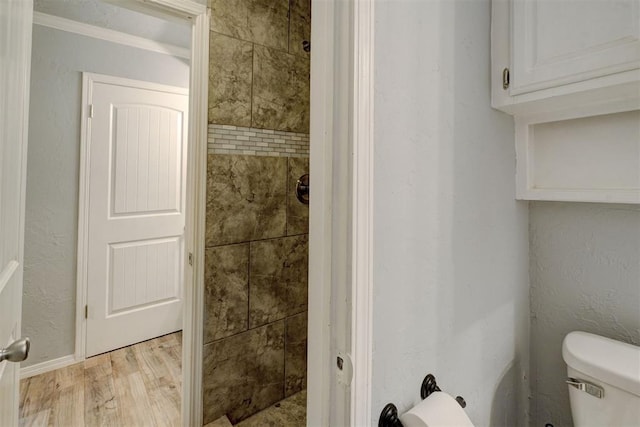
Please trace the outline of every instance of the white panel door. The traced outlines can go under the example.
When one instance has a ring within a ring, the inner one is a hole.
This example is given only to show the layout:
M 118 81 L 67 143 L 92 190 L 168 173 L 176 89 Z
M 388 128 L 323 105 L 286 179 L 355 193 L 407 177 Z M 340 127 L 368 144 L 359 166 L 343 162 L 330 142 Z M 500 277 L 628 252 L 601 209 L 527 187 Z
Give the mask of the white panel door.
M 86 356 L 91 356 L 182 329 L 183 239 L 185 219 L 188 90 L 102 76 L 88 75 L 89 97 L 93 117 L 88 119 L 87 129 L 89 160 L 86 170 L 89 174 L 87 262 L 87 292 L 88 314 L 86 328 Z
M 513 0 L 512 47 L 511 94 L 513 95 L 575 82 L 619 72 L 640 68 L 640 0 Z
M 27 131 L 28 123 L 28 103 L 31 45 L 32 1 L 0 0 L 0 349 L 5 348 L 20 337 L 20 326 L 22 297 L 24 214 Z M 0 363 L 0 426 L 18 426 L 18 414 L 19 364 L 5 360 Z

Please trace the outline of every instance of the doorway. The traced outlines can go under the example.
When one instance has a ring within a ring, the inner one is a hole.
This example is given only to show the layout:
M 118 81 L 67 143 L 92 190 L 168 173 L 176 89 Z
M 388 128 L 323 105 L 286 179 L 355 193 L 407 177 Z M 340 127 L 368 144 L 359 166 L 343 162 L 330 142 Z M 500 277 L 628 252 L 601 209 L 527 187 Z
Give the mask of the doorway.
M 352 282 L 348 265 L 355 251 L 344 240 L 349 240 L 353 226 L 349 195 L 352 184 L 355 194 L 369 194 L 363 190 L 368 184 L 366 163 L 369 158 L 359 153 L 369 147 L 371 122 L 366 113 L 370 107 L 370 85 L 359 85 L 352 91 L 354 82 L 362 75 L 369 78 L 371 56 L 357 54 L 370 48 L 372 15 L 366 4 L 356 3 L 354 12 L 348 2 L 315 2 L 314 11 L 314 50 L 319 61 L 314 62 L 315 76 L 312 99 L 316 109 L 311 122 L 311 135 L 316 142 L 310 149 L 317 154 L 311 163 L 316 190 L 312 190 L 311 207 L 312 214 L 311 247 L 314 262 L 310 265 L 310 280 L 316 283 L 310 287 L 309 328 L 314 332 L 310 342 L 309 362 L 314 368 L 309 370 L 309 413 L 314 423 L 324 424 L 348 424 L 350 401 L 354 401 L 356 393 L 350 390 L 351 375 L 341 378 L 335 367 L 336 354 L 344 356 L 348 353 L 361 363 L 354 367 L 353 376 L 359 396 L 356 415 L 371 416 L 366 407 L 370 398 L 365 385 L 369 378 L 367 364 L 370 357 L 370 338 L 364 333 L 355 343 L 348 338 L 352 324 L 366 326 L 370 323 L 367 319 L 367 276 L 361 275 Z M 208 63 L 199 54 L 208 51 L 209 20 L 203 8 L 190 1 L 155 0 L 143 3 L 129 2 L 140 7 L 153 6 L 177 11 L 176 15 L 192 17 L 194 30 L 192 52 L 199 53 L 192 57 L 191 84 L 191 113 L 190 134 L 198 146 L 189 153 L 188 205 L 197 207 L 187 219 L 186 248 L 193 261 L 193 268 L 186 268 L 186 282 L 195 284 L 185 288 L 185 301 L 193 301 L 191 312 L 185 314 L 184 347 L 190 349 L 184 356 L 183 371 L 186 384 L 183 395 L 184 425 L 201 425 L 202 391 L 199 381 L 202 371 L 202 337 L 204 265 L 204 249 L 206 186 L 206 114 L 193 116 L 195 111 L 206 111 L 206 91 L 200 90 L 199 82 L 206 80 Z M 364 160 L 356 170 L 363 179 L 362 184 L 354 183 L 349 163 L 351 158 Z M 352 204 L 359 217 L 367 211 L 368 199 L 359 197 Z M 359 246 L 365 246 L 367 230 L 353 229 L 353 235 Z M 358 254 L 353 265 L 370 265 L 370 259 Z M 349 117 L 353 100 L 360 119 L 356 122 Z M 353 27 L 358 35 L 356 47 L 350 44 Z M 348 58 L 359 58 L 354 75 Z M 357 296 L 352 311 L 350 292 Z M 350 358 L 344 357 L 345 366 L 350 367 Z M 58 361 L 68 364 L 69 359 Z
M 32 262 L 27 268 L 27 273 L 33 273 L 25 289 L 25 332 L 33 337 L 31 364 L 23 368 L 23 375 L 28 377 L 83 361 L 84 355 L 78 357 L 81 347 L 78 343 L 82 336 L 74 327 L 75 302 L 68 311 L 65 305 L 75 297 L 75 289 L 60 290 L 51 286 L 53 282 L 75 284 L 76 276 L 72 273 L 63 279 L 59 273 L 47 269 L 75 262 L 74 233 L 60 233 L 56 228 L 60 222 L 71 229 L 77 218 L 78 198 L 80 110 L 82 72 L 88 71 L 182 87 L 198 87 L 202 74 L 199 68 L 202 37 L 195 36 L 206 26 L 206 8 L 193 2 L 185 2 L 176 8 L 179 18 L 164 19 L 171 5 L 153 11 L 154 17 L 96 1 L 69 5 L 71 15 L 55 14 L 55 8 L 66 6 L 61 2 L 43 2 L 38 3 L 34 28 L 33 71 L 40 69 L 44 73 L 63 74 L 52 81 L 42 74 L 32 74 L 32 138 L 41 138 L 41 144 L 33 143 L 30 150 L 39 165 L 29 169 L 27 192 L 31 194 L 31 202 L 40 200 L 41 206 L 27 204 L 27 235 L 32 232 Z M 204 127 L 198 115 L 203 103 L 198 95 L 191 99 L 190 143 L 195 152 L 205 133 L 197 130 Z M 194 340 L 189 336 L 184 338 L 185 360 L 181 369 L 187 372 L 183 396 L 193 396 L 194 369 L 189 345 Z M 158 25 L 140 25 L 138 35 L 127 34 L 121 26 L 138 20 L 154 20 Z M 189 235 L 194 222 L 188 209 L 180 229 L 187 223 L 186 246 L 192 253 L 193 238 Z M 176 25 L 182 25 L 183 46 L 171 44 L 168 39 L 176 30 Z M 193 330 L 192 309 L 184 319 L 186 336 Z M 180 345 L 164 344 L 151 347 L 168 349 L 180 358 Z M 193 290 L 186 290 L 185 296 L 186 305 L 196 305 Z M 77 103 L 69 108 L 58 100 L 67 95 Z M 96 22 L 81 22 L 77 20 L 84 11 Z M 191 409 L 185 408 L 185 423 L 190 425 Z M 193 56 L 189 71 L 189 45 L 198 53 Z M 197 166 L 188 170 L 190 181 L 196 174 Z M 62 313 L 62 320 L 49 316 L 52 311 Z M 158 40 L 147 39 L 154 27 Z M 120 329 L 135 329 L 135 324 L 128 323 Z M 40 325 L 32 322 L 34 316 L 40 316 Z M 28 221 L 38 219 L 37 214 L 44 216 L 44 221 Z M 193 185 L 189 184 L 186 192 L 194 192 Z M 104 28 L 101 23 L 113 24 L 112 28 Z M 189 152 L 189 162 L 193 164 L 193 153 Z M 185 271 L 190 281 L 193 276 L 190 271 Z M 180 401 L 176 410 L 180 418 Z M 59 135 L 70 130 L 72 135 Z M 42 117 L 47 118 L 49 126 L 43 122 Z M 66 335 L 59 340 L 61 330 Z M 183 154 L 180 162 L 187 163 Z M 186 24 L 176 24 L 183 19 Z M 42 49 L 35 48 L 36 41 Z M 175 230 L 174 236 L 183 232 Z M 60 342 L 63 348 L 55 347 Z
M 372 233 L 373 73 L 373 1 L 343 2 L 330 0 L 312 2 L 313 15 L 311 57 L 311 95 L 309 169 L 311 180 L 309 216 L 309 264 L 307 334 L 307 424 L 312 425 L 370 425 L 372 323 L 371 300 Z M 250 71 L 221 81 L 242 84 L 250 79 L 258 84 L 280 84 L 291 89 L 299 82 L 301 73 L 292 70 L 295 64 L 277 61 L 280 55 L 262 41 L 245 40 L 265 33 L 252 34 L 221 21 L 215 32 L 216 17 L 212 15 L 212 30 L 218 37 L 235 39 L 235 60 L 231 62 L 231 69 L 251 61 Z M 289 92 L 289 102 L 282 103 L 283 94 L 268 90 L 234 90 L 234 83 L 221 86 L 232 93 L 244 95 L 244 102 L 216 104 L 210 93 L 208 107 L 229 107 L 245 119 L 244 124 L 217 124 L 209 119 L 214 148 L 218 132 L 218 141 L 231 140 L 221 135 L 233 130 L 252 133 L 218 148 L 222 150 L 241 149 L 245 141 L 259 133 L 253 129 L 265 129 L 263 124 L 255 127 L 254 112 L 261 123 L 263 118 L 279 120 L 299 104 L 295 91 Z M 254 248 L 293 236 L 273 236 L 257 241 L 249 233 L 233 248 L 235 241 L 212 244 L 220 235 L 207 217 L 209 227 L 201 229 L 210 252 L 235 249 L 245 259 L 240 247 L 248 244 L 249 299 L 251 299 L 251 268 L 268 267 L 269 263 L 250 257 Z M 218 346 L 225 347 L 221 340 L 237 340 L 240 346 L 256 347 L 250 340 L 242 340 L 241 334 L 251 334 L 251 325 L 248 329 L 222 338 L 210 337 L 205 344 L 203 366 L 203 389 L 207 388 L 207 374 L 222 368 L 216 355 L 223 355 Z M 249 188 L 264 175 L 240 173 L 243 167 L 261 154 L 241 153 L 252 158 L 237 162 L 227 159 L 232 167 L 226 170 L 232 181 L 246 179 Z M 211 191 L 224 191 L 225 176 L 210 176 L 207 181 L 209 187 L 204 195 L 209 202 Z M 256 336 L 275 337 L 270 344 L 281 342 L 278 323 L 284 321 L 275 319 L 263 327 L 275 333 Z M 250 22 L 246 10 L 226 10 L 227 17 L 244 17 L 236 23 Z M 214 151 L 209 158 L 210 162 L 223 161 L 234 154 L 220 152 L 217 160 Z M 245 276 L 236 275 L 233 280 L 240 289 L 246 289 Z M 278 345 L 270 345 L 268 353 L 281 361 Z M 220 405 L 213 412 L 210 402 L 203 405 L 210 410 L 204 417 L 212 420 Z M 225 175 L 225 168 L 209 167 L 207 173 Z M 262 192 L 267 195 L 279 194 L 283 187 L 272 185 L 273 193 Z M 295 37 L 290 39 L 287 49 L 296 49 Z M 290 180 L 286 185 L 286 197 L 292 197 Z M 249 396 L 242 410 L 256 402 Z M 268 141 L 257 141 L 255 146 L 265 148 Z M 265 67 L 262 63 L 261 53 L 271 64 Z M 223 65 L 219 76 L 223 76 L 230 70 Z M 222 269 L 222 273 L 232 277 L 232 269 Z M 273 232 L 274 228 L 266 227 L 256 232 Z M 300 28 L 290 20 L 288 30 Z M 280 174 L 275 173 L 266 182 L 275 181 Z M 287 305 L 268 303 L 267 307 L 283 307 Z M 289 1 L 290 17 L 296 5 Z M 257 94 L 261 99 L 254 103 L 251 94 Z M 278 251 L 271 251 L 272 258 L 279 259 Z M 259 363 L 253 364 L 254 372 L 261 370 Z M 246 203 L 255 200 L 249 191 Z M 210 88 L 216 81 L 210 73 Z M 247 110 L 252 114 L 247 127 Z M 216 45 L 212 39 L 211 58 Z M 211 1 L 212 6 L 227 2 Z M 278 269 L 264 268 L 273 274 Z M 270 109 L 274 104 L 285 108 Z M 224 57 L 226 52 L 220 51 L 218 57 Z M 214 390 L 209 376 L 209 389 Z M 249 422 L 254 415 L 239 423 Z M 291 264 L 285 261 L 282 270 Z M 251 357 L 243 353 L 244 361 Z M 277 373 L 271 378 L 281 378 Z M 275 7 L 265 11 L 274 12 Z

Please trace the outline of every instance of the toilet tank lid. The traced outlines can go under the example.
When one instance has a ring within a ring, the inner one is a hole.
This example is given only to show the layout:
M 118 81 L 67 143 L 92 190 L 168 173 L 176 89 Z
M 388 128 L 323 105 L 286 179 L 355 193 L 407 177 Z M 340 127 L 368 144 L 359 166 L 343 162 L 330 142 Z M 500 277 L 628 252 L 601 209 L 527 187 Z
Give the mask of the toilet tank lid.
M 562 352 L 565 363 L 576 370 L 631 393 L 640 396 L 640 347 L 585 332 L 574 331 L 568 334 L 564 339 Z

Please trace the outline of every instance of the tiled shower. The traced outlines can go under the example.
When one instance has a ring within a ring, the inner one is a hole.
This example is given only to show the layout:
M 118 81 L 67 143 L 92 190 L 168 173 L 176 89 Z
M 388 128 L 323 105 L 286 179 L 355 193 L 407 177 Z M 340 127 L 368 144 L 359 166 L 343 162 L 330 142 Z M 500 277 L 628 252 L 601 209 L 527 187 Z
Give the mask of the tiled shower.
M 209 138 L 207 185 L 204 356 L 203 365 L 204 424 L 226 415 L 234 424 L 271 405 L 306 388 L 307 301 L 308 275 L 308 206 L 299 202 L 295 195 L 296 180 L 309 171 L 308 151 L 309 103 L 309 54 L 302 44 L 310 38 L 310 0 L 211 0 L 212 18 L 210 37 Z

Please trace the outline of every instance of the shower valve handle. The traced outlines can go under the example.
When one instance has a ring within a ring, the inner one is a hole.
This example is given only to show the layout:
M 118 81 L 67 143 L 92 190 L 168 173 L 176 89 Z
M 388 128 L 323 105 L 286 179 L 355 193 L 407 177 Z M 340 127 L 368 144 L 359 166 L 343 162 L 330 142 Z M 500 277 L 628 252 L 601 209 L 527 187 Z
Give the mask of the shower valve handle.
M 304 174 L 297 180 L 296 187 L 296 196 L 299 201 L 307 206 L 309 203 L 309 193 L 310 189 L 309 178 L 309 174 Z

